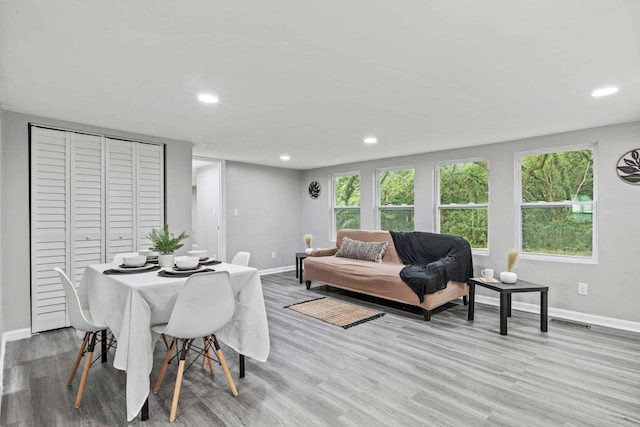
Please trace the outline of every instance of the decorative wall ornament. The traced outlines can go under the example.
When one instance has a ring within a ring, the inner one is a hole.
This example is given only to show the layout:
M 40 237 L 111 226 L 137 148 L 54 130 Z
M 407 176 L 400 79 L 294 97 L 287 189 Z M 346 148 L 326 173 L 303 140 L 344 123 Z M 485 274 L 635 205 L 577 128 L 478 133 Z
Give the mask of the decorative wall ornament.
M 321 192 L 321 187 L 318 181 L 312 181 L 309 185 L 308 190 L 309 196 L 313 199 L 317 199 L 319 196 Z
M 631 150 L 621 156 L 617 164 L 616 171 L 621 180 L 629 184 L 636 185 L 640 185 L 640 147 L 635 149 Z

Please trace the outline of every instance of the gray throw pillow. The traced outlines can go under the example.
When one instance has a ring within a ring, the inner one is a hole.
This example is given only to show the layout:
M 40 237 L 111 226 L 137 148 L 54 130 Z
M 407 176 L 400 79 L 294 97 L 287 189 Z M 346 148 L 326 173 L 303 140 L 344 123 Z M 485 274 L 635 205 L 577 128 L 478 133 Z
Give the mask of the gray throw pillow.
M 388 245 L 388 241 L 374 242 L 364 242 L 351 239 L 347 237 L 344 237 L 342 243 L 335 256 L 381 263 L 383 257 Z

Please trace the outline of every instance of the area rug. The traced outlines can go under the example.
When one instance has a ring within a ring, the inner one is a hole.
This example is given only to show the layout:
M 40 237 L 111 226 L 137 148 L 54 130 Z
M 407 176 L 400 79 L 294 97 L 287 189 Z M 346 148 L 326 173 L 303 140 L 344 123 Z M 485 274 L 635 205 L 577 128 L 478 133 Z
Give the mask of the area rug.
M 284 307 L 323 321 L 346 329 L 382 316 L 386 313 L 372 311 L 324 297 L 289 305 Z

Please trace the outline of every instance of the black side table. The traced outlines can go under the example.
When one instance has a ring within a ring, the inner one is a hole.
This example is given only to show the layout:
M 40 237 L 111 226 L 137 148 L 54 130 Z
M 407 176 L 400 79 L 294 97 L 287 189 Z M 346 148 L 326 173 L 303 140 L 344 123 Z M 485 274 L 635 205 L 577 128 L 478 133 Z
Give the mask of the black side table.
M 296 275 L 297 279 L 299 276 L 299 283 L 303 283 L 303 261 L 307 256 L 308 258 L 308 254 L 304 252 L 298 253 L 296 253 Z
M 500 335 L 507 335 L 507 318 L 511 316 L 511 310 L 512 294 L 522 292 L 540 292 L 541 296 L 540 303 L 540 330 L 547 333 L 548 327 L 548 286 L 545 286 L 520 280 L 513 284 L 500 283 L 486 283 L 480 278 L 470 278 L 468 282 L 469 288 L 470 303 L 469 312 L 469 320 L 473 320 L 474 315 L 475 293 L 475 285 L 481 286 L 496 291 L 500 293 Z

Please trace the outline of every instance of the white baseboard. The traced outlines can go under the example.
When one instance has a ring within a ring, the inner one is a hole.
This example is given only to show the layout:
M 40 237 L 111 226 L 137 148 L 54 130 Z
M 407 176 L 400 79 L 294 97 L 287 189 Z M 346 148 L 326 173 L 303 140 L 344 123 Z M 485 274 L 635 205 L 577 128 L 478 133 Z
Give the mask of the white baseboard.
M 549 317 L 553 317 L 575 321 L 590 324 L 608 327 L 623 330 L 635 332 L 640 332 L 640 322 L 635 322 L 619 319 L 595 315 L 549 307 L 548 312 Z M 540 306 L 535 304 L 512 301 L 512 309 L 539 314 L 540 312 Z M 495 306 L 499 306 L 499 298 L 485 296 L 483 295 L 475 295 L 475 301 L 481 303 Z
M 31 329 L 29 328 L 23 328 L 25 329 L 21 329 L 9 331 L 5 332 L 3 336 L 3 342 L 8 342 L 20 340 L 26 338 L 28 338 L 32 336 Z
M 286 266 L 263 270 L 259 270 L 259 274 L 260 276 L 264 275 L 273 274 L 291 271 L 295 270 L 295 266 L 293 265 L 291 266 Z

